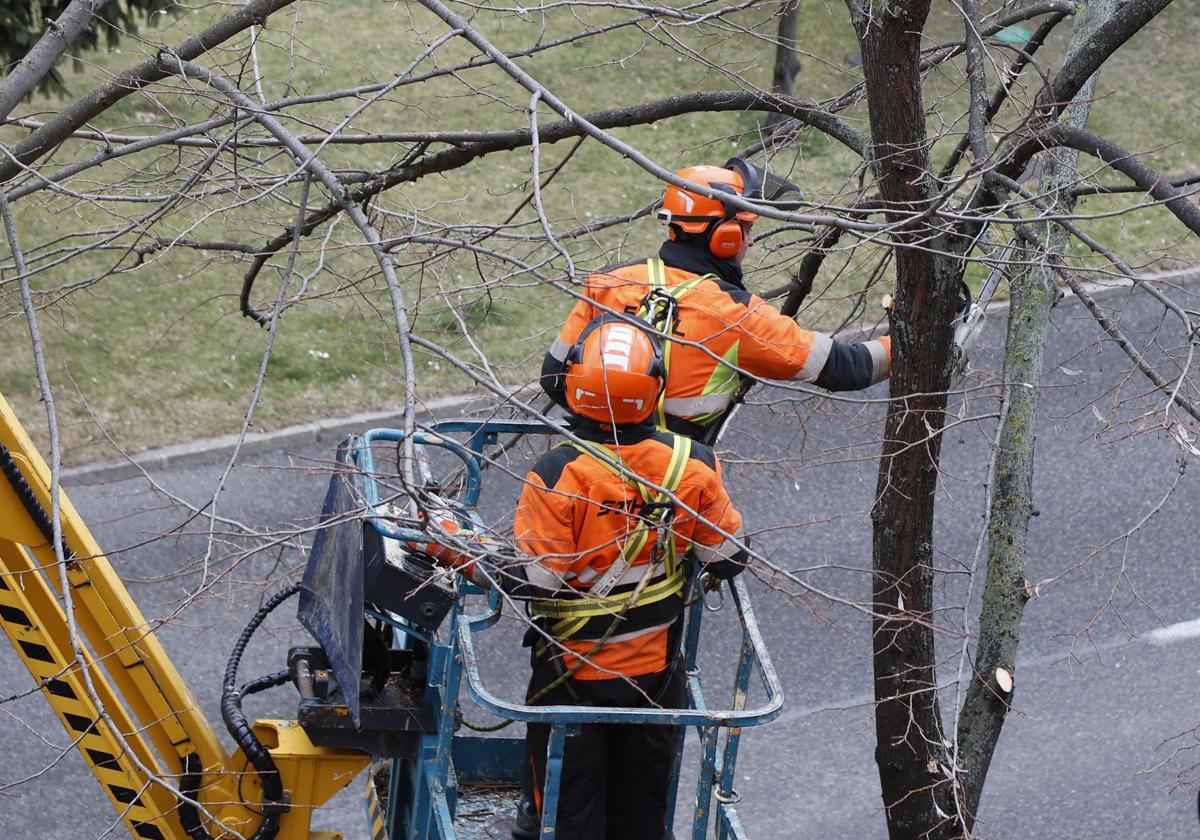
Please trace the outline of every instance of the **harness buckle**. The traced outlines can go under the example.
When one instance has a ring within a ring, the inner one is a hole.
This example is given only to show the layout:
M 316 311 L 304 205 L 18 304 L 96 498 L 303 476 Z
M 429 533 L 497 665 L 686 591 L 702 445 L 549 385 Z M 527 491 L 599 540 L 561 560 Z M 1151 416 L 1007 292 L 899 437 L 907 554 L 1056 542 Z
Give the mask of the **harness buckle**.
M 644 501 L 638 511 L 638 517 L 645 520 L 650 524 L 657 525 L 665 524 L 674 518 L 674 503 L 668 499 L 658 501 Z
M 645 313 L 644 318 L 655 330 L 667 336 L 673 327 L 678 311 L 678 299 L 663 287 L 654 287 L 648 292 L 639 305 L 639 313 Z
M 711 612 L 719 612 L 724 606 L 724 592 L 721 586 L 722 581 L 714 576 L 707 572 L 701 572 L 698 583 L 699 596 L 705 610 Z M 708 597 L 715 594 L 716 598 L 715 602 Z

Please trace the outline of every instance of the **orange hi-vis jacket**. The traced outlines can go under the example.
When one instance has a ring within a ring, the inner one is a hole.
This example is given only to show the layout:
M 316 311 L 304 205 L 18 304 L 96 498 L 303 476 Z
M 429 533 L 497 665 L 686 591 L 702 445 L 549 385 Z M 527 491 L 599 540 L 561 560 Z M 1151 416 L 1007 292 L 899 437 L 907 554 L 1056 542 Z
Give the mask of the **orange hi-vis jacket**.
M 685 573 L 679 562 L 688 550 L 698 562 L 724 577 L 741 569 L 747 554 L 725 535 L 740 539 L 742 520 L 723 487 L 718 460 L 712 450 L 685 437 L 657 430 L 650 423 L 619 428 L 618 439 L 584 424 L 576 431 L 579 437 L 594 442 L 585 447 L 564 443 L 542 456 L 529 473 L 516 511 L 514 530 L 517 546 L 529 559 L 523 575 L 546 596 L 531 603 L 531 611 L 550 641 L 540 638 L 534 647 L 539 656 L 552 657 L 577 680 L 598 680 L 658 673 L 669 665 L 671 628 L 682 616 Z M 673 513 L 659 529 L 646 524 L 672 504 L 671 499 L 621 473 L 620 468 L 674 493 Z
M 673 337 L 678 340 L 666 342 L 669 351 L 667 385 L 662 406 L 670 428 L 694 436 L 726 414 L 743 385 L 742 372 L 756 378 L 814 383 L 831 391 L 858 390 L 888 377 L 890 370 L 890 336 L 851 345 L 801 327 L 758 296 L 712 274 L 704 275 L 688 268 L 705 268 L 703 259 L 692 260 L 687 268 L 672 264 L 671 254 L 689 256 L 697 250 L 671 243 L 663 251 L 665 262 L 656 259 L 616 267 L 587 277 L 582 299 L 578 300 L 542 365 L 542 386 L 559 404 L 565 404 L 563 376 L 567 354 L 585 327 L 604 311 L 635 314 L 650 290 L 656 268 L 662 272 L 662 282 L 678 301 Z

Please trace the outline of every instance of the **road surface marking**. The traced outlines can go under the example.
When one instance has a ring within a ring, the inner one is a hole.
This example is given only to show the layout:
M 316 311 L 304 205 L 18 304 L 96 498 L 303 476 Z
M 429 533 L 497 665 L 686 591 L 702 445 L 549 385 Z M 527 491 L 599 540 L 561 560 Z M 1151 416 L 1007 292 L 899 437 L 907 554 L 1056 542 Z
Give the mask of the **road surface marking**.
M 1151 644 L 1164 645 L 1193 638 L 1200 637 L 1200 617 L 1187 621 L 1180 622 L 1163 627 L 1154 629 L 1146 633 L 1143 638 Z

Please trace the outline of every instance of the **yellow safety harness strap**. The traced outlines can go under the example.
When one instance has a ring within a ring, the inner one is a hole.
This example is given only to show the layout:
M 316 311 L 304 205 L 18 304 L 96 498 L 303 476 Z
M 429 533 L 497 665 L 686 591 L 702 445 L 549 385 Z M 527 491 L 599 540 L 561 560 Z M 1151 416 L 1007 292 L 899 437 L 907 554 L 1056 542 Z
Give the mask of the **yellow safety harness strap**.
M 579 630 L 589 617 L 609 615 L 623 608 L 637 590 L 613 595 L 582 592 L 583 597 L 577 600 L 539 599 L 531 604 L 531 611 L 536 615 L 562 620 L 552 629 L 555 637 L 564 638 Z M 632 478 L 621 471 L 619 454 L 612 448 L 601 444 L 584 445 L 574 442 L 564 443 L 588 456 L 628 484 L 637 487 L 643 500 L 647 504 L 669 502 L 669 497 Z M 593 584 L 593 589 L 603 581 L 613 585 L 644 551 L 652 531 L 664 527 L 665 512 L 659 513 L 655 529 L 643 518 L 635 531 L 624 543 L 619 557 L 600 579 Z M 677 563 L 677 548 L 673 534 L 667 533 L 665 555 L 666 574 L 662 579 L 645 586 L 637 600 L 637 605 L 648 605 L 669 597 L 684 586 L 684 577 Z M 661 486 L 669 493 L 677 491 L 687 466 L 692 440 L 682 435 L 673 435 L 672 452 Z
M 647 260 L 648 279 L 651 293 L 643 300 L 643 304 L 638 313 L 638 317 L 650 323 L 663 334 L 663 356 L 664 378 L 669 374 L 672 343 L 671 338 L 674 327 L 674 316 L 670 311 L 659 313 L 653 312 L 648 304 L 656 290 L 664 291 L 678 302 L 691 290 L 706 280 L 715 278 L 709 274 L 693 277 L 671 288 L 667 288 L 664 262 L 660 258 L 652 257 Z M 659 429 L 666 429 L 665 399 L 667 389 L 665 385 L 659 397 L 655 420 Z
M 665 265 L 660 258 L 654 257 L 647 260 L 648 277 L 651 290 L 660 289 L 665 291 L 677 300 L 681 298 L 689 291 L 705 280 L 716 279 L 714 275 L 710 274 L 699 275 L 691 278 L 673 287 L 668 288 L 666 282 Z M 640 311 L 638 317 L 642 317 Z
M 565 619 L 588 618 L 615 614 L 634 596 L 634 590 L 601 598 L 587 597 L 576 600 L 556 600 L 534 601 L 531 608 L 535 615 L 544 616 L 554 619 Z M 682 568 L 678 568 L 674 573 L 668 574 L 645 587 L 637 601 L 637 606 L 646 606 L 668 598 L 680 591 L 685 583 L 685 576 Z

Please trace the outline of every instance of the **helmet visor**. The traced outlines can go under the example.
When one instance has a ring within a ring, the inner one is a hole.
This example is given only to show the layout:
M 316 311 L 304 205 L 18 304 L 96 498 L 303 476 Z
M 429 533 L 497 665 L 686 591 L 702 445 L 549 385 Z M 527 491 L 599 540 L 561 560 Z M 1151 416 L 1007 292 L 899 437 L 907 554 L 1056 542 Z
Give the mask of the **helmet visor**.
M 744 186 L 744 197 L 750 200 L 774 202 L 779 209 L 800 209 L 804 199 L 804 192 L 794 184 L 778 176 L 772 174 L 765 169 L 735 156 L 726 162 L 725 168 L 738 173 L 742 178 Z M 796 200 L 785 202 L 778 201 L 782 196 L 795 193 Z

